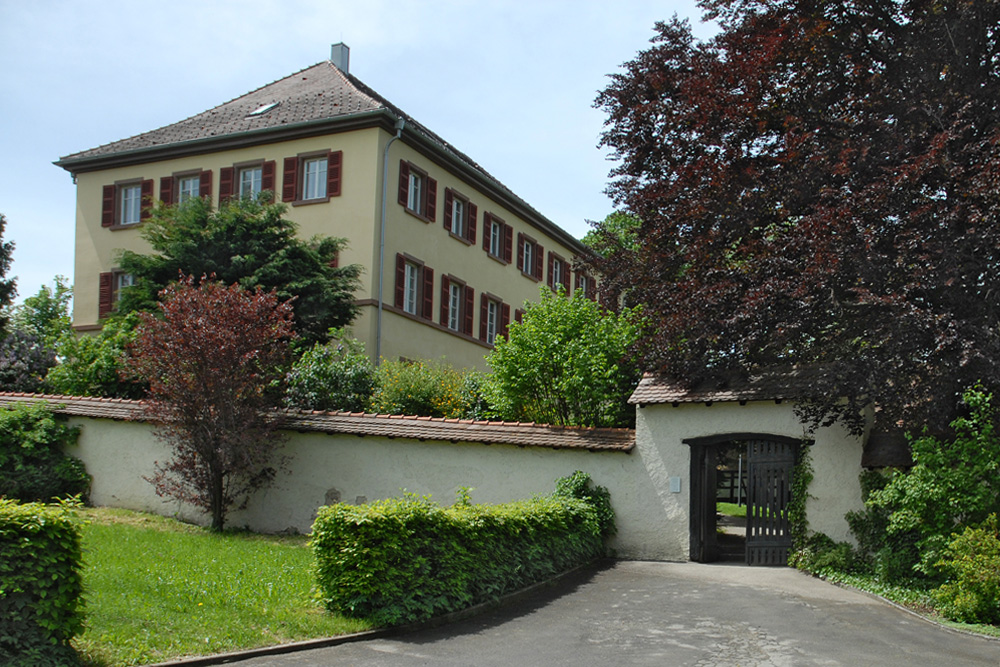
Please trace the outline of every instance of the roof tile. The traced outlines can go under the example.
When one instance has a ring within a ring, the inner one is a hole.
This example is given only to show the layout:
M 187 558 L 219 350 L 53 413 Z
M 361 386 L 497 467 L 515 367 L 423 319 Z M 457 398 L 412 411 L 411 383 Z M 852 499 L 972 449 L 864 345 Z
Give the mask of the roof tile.
M 396 415 L 378 415 L 361 413 L 284 410 L 287 430 L 422 440 L 433 440 L 574 449 L 630 452 L 634 446 L 635 432 L 630 429 L 564 427 L 530 423 L 479 421 Z M 0 392 L 0 406 L 43 403 L 54 406 L 56 412 L 62 415 L 140 421 L 144 419 L 144 402 L 134 400 L 11 393 Z

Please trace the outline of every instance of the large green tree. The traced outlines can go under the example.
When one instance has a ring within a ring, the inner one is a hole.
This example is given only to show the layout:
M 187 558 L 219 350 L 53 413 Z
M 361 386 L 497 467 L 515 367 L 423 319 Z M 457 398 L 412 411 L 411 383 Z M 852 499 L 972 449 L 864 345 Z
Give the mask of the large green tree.
M 35 336 L 43 341 L 46 345 L 51 346 L 65 334 L 71 332 L 71 318 L 69 310 L 73 290 L 65 276 L 56 275 L 51 286 L 43 285 L 37 293 L 24 299 L 22 303 L 10 309 L 10 328 Z
M 511 323 L 506 340 L 498 337 L 494 350 L 486 357 L 493 374 L 486 391 L 491 406 L 503 419 L 578 426 L 627 426 L 634 422 L 634 410 L 628 409 L 627 400 L 639 378 L 631 350 L 641 331 L 640 311 L 626 309 L 616 315 L 578 292 L 571 298 L 542 287 L 540 302 L 527 302 L 522 321 Z
M 344 239 L 320 236 L 307 241 L 296 238 L 296 225 L 284 217 L 288 207 L 268 201 L 266 193 L 262 198 L 231 200 L 214 209 L 208 199 L 194 199 L 177 206 L 158 207 L 143 227 L 142 234 L 154 251 L 150 254 L 123 251 L 118 262 L 121 270 L 134 276 L 136 284 L 124 290 L 119 303 L 119 312 L 155 310 L 159 293 L 182 274 L 196 276 L 213 276 L 224 284 L 237 284 L 246 289 L 274 290 L 279 301 L 292 299 L 297 333 L 305 344 L 327 340 L 329 329 L 348 325 L 356 315 L 354 296 L 361 270 L 360 265 L 338 266 L 338 254 L 347 243 Z
M 962 391 L 981 378 L 989 390 L 1000 390 L 1000 119 L 1000 2 L 955 0 L 706 0 L 700 4 L 721 28 L 709 41 L 696 41 L 686 21 L 657 23 L 653 44 L 615 74 L 596 102 L 609 115 L 602 141 L 618 160 L 609 190 L 619 205 L 642 221 L 638 250 L 623 248 L 599 263 L 606 288 L 625 290 L 645 304 L 652 323 L 645 367 L 690 384 L 783 364 L 815 364 L 827 369 L 813 390 L 817 400 L 809 414 L 818 423 L 839 417 L 857 426 L 861 405 L 874 400 L 886 422 L 947 427 Z

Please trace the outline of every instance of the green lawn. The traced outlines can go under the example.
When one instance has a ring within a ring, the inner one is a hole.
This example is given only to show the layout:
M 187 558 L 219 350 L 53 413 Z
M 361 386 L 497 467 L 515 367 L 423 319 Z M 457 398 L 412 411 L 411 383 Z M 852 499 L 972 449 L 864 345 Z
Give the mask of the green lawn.
M 737 505 L 733 503 L 723 502 L 717 502 L 716 507 L 717 512 L 726 516 L 741 517 L 746 517 L 746 505 Z
M 190 655 L 209 654 L 361 631 L 368 628 L 367 624 L 325 612 L 313 599 L 312 557 L 302 536 L 282 537 L 234 533 L 214 535 L 203 529 L 153 515 L 109 509 L 86 509 L 81 512 L 88 523 L 83 529 L 85 598 L 87 631 L 73 642 L 85 664 L 104 667 L 145 664 Z

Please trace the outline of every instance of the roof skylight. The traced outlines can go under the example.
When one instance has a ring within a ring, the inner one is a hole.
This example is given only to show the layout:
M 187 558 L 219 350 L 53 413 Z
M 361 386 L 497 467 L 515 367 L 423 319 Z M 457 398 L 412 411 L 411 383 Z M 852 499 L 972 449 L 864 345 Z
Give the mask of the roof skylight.
M 246 115 L 250 116 L 255 116 L 262 115 L 280 105 L 280 101 L 273 102 L 263 105 Z

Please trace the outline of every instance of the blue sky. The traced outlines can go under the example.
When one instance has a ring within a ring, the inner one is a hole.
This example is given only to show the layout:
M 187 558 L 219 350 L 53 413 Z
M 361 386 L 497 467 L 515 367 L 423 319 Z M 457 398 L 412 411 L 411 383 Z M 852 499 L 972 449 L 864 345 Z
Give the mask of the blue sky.
M 655 2 L 643 0 L 594 1 L 322 0 L 174 0 L 167 3 L 138 1 L 0 0 L 0 210 L 9 220 L 3 239 L 16 242 L 12 274 L 18 277 L 19 298 L 30 296 L 59 273 L 73 279 L 75 191 L 70 175 L 51 163 L 60 157 L 178 121 L 330 57 L 330 44 L 343 41 L 351 48 L 351 73 L 467 154 L 542 213 L 578 237 L 614 209 L 604 192 L 612 164 L 597 146 L 605 115 L 591 106 L 596 95 L 619 66 L 647 46 L 655 22 L 677 15 L 691 18 L 697 35 L 708 36 L 712 27 L 699 24 L 694 0 Z

